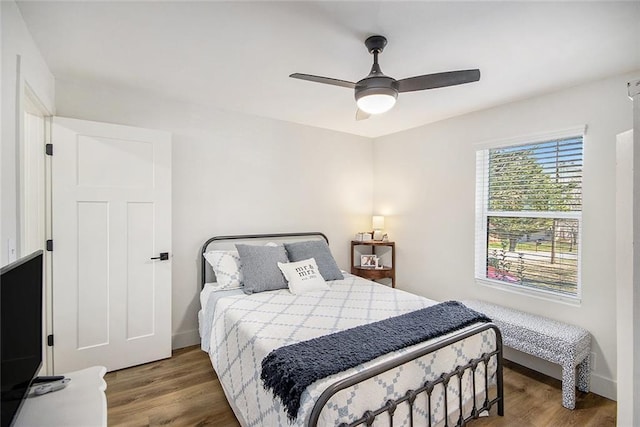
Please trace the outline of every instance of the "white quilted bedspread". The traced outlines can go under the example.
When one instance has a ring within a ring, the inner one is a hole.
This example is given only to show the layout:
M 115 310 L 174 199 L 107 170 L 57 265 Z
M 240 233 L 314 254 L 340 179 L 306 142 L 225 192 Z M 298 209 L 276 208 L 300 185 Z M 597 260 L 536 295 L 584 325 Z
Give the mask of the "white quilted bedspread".
M 262 360 L 276 348 L 391 317 L 432 305 L 437 302 L 346 274 L 344 280 L 328 282 L 331 290 L 293 296 L 288 290 L 269 291 L 250 295 L 239 294 L 216 298 L 214 293 L 210 297 L 201 319 L 212 319 L 209 353 L 214 368 L 241 423 L 246 426 L 301 426 L 305 424 L 316 400 L 327 386 L 339 379 L 407 351 L 415 347 L 388 354 L 365 364 L 316 382 L 303 393 L 298 418 L 291 424 L 280 401 L 264 388 L 260 377 Z M 483 353 L 493 351 L 495 344 L 494 332 L 485 332 L 427 355 L 339 393 L 329 401 L 322 413 L 319 425 L 336 425 L 340 422 L 350 422 L 360 417 L 364 411 L 382 406 L 388 399 L 401 397 L 407 389 L 421 387 L 425 378 L 434 379 L 445 370 L 450 370 Z M 432 421 L 434 425 L 444 419 L 443 390 L 436 390 L 432 399 Z M 404 405 L 399 407 L 394 418 L 394 426 L 408 425 L 408 412 Z M 417 398 L 413 413 L 424 416 L 427 410 L 426 398 Z M 449 416 L 457 419 L 457 398 L 449 392 Z M 478 391 L 484 388 L 484 372 L 479 366 L 476 376 Z M 469 380 L 462 383 L 468 400 L 471 395 Z M 375 424 L 388 425 L 388 417 L 383 414 Z M 457 390 L 457 381 L 450 381 L 449 388 L 453 391 Z M 483 392 L 477 399 L 480 404 L 484 397 Z

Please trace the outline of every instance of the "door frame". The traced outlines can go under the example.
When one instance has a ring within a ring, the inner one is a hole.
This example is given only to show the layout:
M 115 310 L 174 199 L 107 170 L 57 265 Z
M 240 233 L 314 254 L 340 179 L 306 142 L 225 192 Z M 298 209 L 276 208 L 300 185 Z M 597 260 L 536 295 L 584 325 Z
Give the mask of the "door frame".
M 24 81 L 19 100 L 17 133 L 18 137 L 17 170 L 16 174 L 17 186 L 16 214 L 18 229 L 16 235 L 16 250 L 22 257 L 27 224 L 27 218 L 24 207 L 25 199 L 29 190 L 24 181 L 26 144 L 30 143 L 25 139 L 25 120 L 24 115 L 28 112 L 34 113 L 43 118 L 43 136 L 41 150 L 44 160 L 41 164 L 40 174 L 44 181 L 42 200 L 44 208 L 42 220 L 45 224 L 41 224 L 43 232 L 40 237 L 42 240 L 40 249 L 45 249 L 47 239 L 51 238 L 52 211 L 51 198 L 51 157 L 45 154 L 46 144 L 51 143 L 51 128 L 52 114 L 38 96 L 36 92 L 27 81 Z M 43 327 L 45 337 L 52 333 L 53 327 L 52 302 L 52 262 L 51 253 L 44 250 L 44 275 Z M 42 373 L 49 375 L 53 372 L 53 349 L 47 345 L 47 339 L 43 337 L 43 347 L 44 351 Z

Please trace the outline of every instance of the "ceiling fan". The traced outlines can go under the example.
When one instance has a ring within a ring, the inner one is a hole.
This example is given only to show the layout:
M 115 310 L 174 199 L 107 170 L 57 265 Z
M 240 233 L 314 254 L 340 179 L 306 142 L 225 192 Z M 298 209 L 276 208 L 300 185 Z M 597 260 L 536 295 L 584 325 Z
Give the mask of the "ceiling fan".
M 297 73 L 291 74 L 290 77 L 309 81 L 354 89 L 357 106 L 356 120 L 363 120 L 374 114 L 380 114 L 392 109 L 399 93 L 431 89 L 474 82 L 480 80 L 480 69 L 454 71 L 423 75 L 397 80 L 391 77 L 384 75 L 378 63 L 378 56 L 383 50 L 387 43 L 387 39 L 380 35 L 374 35 L 365 39 L 365 45 L 374 58 L 372 67 L 369 75 L 355 83 L 348 81 L 313 75 Z

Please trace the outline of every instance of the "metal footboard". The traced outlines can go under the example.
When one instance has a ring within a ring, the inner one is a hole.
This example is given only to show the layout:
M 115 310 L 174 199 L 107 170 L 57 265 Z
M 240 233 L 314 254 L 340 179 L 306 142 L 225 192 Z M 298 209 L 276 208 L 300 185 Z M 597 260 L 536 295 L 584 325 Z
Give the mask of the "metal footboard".
M 465 364 L 457 367 L 449 372 L 444 372 L 437 378 L 426 382 L 420 387 L 414 390 L 407 390 L 403 397 L 396 399 L 390 399 L 382 407 L 365 411 L 360 418 L 350 423 L 341 423 L 338 427 L 353 427 L 361 425 L 371 426 L 379 415 L 387 413 L 390 427 L 394 425 L 394 414 L 399 405 L 408 405 L 409 411 L 409 425 L 414 427 L 414 421 L 421 426 L 432 426 L 431 413 L 431 396 L 434 389 L 437 385 L 442 384 L 444 396 L 444 427 L 450 427 L 447 395 L 449 381 L 458 381 L 458 406 L 459 416 L 454 426 L 464 426 L 470 421 L 479 417 L 483 411 L 489 411 L 496 403 L 498 415 L 504 416 L 502 341 L 500 330 L 493 323 L 483 323 L 428 346 L 411 351 L 395 359 L 355 374 L 350 377 L 338 381 L 327 388 L 318 399 L 312 411 L 307 426 L 316 427 L 321 413 L 327 403 L 336 393 L 383 373 L 469 337 L 481 333 L 490 329 L 494 331 L 496 340 L 495 349 L 470 360 Z M 468 416 L 464 416 L 462 389 L 462 381 L 466 372 L 470 372 L 472 380 L 473 396 L 473 405 Z M 413 407 L 416 397 L 426 392 L 428 405 L 427 420 L 414 419 Z M 476 401 L 476 396 L 479 391 L 476 387 L 476 370 L 480 365 L 484 365 L 484 401 L 479 407 Z M 489 383 L 488 366 L 493 357 L 496 362 L 496 395 L 492 400 L 489 396 Z

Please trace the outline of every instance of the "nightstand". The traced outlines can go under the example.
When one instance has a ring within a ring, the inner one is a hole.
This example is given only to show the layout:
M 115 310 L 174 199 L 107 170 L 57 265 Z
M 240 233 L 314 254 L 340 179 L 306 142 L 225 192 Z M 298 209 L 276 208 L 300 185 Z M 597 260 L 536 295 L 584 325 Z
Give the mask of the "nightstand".
M 374 281 L 384 279 L 391 279 L 391 286 L 395 288 L 395 242 L 375 241 L 355 241 L 351 240 L 351 274 L 352 274 Z M 361 255 L 372 254 L 382 258 L 385 262 L 383 268 L 367 267 L 360 266 L 360 258 L 355 256 L 356 252 Z

